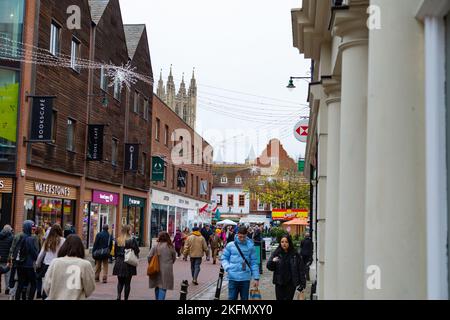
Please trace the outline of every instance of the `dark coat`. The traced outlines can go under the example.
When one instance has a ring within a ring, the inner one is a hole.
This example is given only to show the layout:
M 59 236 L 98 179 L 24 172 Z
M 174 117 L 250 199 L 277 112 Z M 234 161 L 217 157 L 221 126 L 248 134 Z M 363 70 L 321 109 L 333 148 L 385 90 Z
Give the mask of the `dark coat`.
M 1 232 L 0 233 L 0 263 L 6 263 L 8 259 L 11 246 L 14 238 L 12 232 L 7 232 L 3 231 Z
M 103 230 L 102 232 L 97 233 L 94 243 L 92 251 L 93 252 L 99 249 L 109 248 L 111 252 L 113 243 L 112 237 L 108 232 Z
M 278 285 L 294 284 L 297 288 L 300 284 L 303 288 L 306 287 L 306 282 L 305 267 L 303 261 L 301 257 L 295 250 L 285 253 L 281 248 L 277 248 L 271 256 L 267 263 L 268 270 L 273 271 L 273 284 Z M 276 262 L 272 261 L 276 256 L 280 259 Z
M 177 232 L 174 238 L 174 245 L 176 250 L 180 250 L 183 246 L 182 232 L 181 234 L 181 232 Z
M 309 237 L 307 238 L 305 238 L 301 243 L 301 250 L 300 254 L 303 256 L 312 256 L 313 254 L 313 247 L 314 247 L 312 239 Z
M 117 241 L 115 243 L 115 264 L 113 270 L 113 275 L 120 277 L 126 277 L 133 276 L 137 274 L 137 269 L 136 267 L 126 263 L 124 260 L 125 258 L 125 249 L 133 249 L 138 258 L 140 250 L 137 242 L 135 238 L 131 238 L 125 242 L 125 246 L 118 246 Z
M 207 230 L 205 229 L 207 228 L 202 228 L 201 233 L 205 240 L 208 246 L 210 242 L 210 237 L 214 234 L 212 230 L 211 229 Z

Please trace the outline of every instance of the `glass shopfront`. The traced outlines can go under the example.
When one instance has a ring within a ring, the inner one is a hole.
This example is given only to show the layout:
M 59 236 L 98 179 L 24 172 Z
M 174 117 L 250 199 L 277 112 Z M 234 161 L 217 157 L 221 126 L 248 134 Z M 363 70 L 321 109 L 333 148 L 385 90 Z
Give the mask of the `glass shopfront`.
M 158 235 L 160 231 L 167 231 L 168 206 L 166 205 L 152 204 L 151 223 L 151 238 L 157 238 Z
M 0 177 L 0 230 L 7 224 L 11 225 L 12 221 L 12 203 L 13 199 L 12 190 L 12 185 L 13 183 L 12 178 L 4 178 Z
M 171 237 L 173 237 L 175 234 L 175 228 L 176 212 L 176 208 L 171 206 L 169 208 L 168 231 L 168 232 Z
M 122 224 L 128 224 L 132 226 L 132 231 L 138 242 L 140 246 L 144 245 L 144 222 L 145 224 L 144 212 L 146 203 L 146 199 L 142 198 L 127 196 L 129 195 L 124 195 L 123 199 L 122 220 Z
M 47 223 L 52 224 L 59 224 L 65 230 L 75 227 L 76 201 L 72 200 L 26 195 L 24 199 L 24 206 L 26 215 L 26 219 L 34 221 L 37 226 L 45 227 Z

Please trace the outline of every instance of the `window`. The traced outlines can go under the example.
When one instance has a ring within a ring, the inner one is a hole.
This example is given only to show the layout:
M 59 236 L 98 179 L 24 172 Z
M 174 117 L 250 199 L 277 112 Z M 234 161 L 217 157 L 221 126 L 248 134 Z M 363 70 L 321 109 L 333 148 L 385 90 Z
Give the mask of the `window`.
M 200 192 L 199 188 L 200 190 L 199 182 L 199 178 L 197 175 L 196 180 L 196 194 L 198 198 Z
M 222 206 L 223 204 L 223 195 L 221 194 L 217 194 L 217 204 L 218 206 Z
M 258 211 L 264 211 L 265 209 L 265 204 L 261 202 L 258 200 Z
M 146 153 L 142 153 L 142 158 L 140 172 L 143 175 L 145 175 L 146 161 L 147 158 Z
M 156 118 L 155 134 L 155 140 L 158 141 L 160 140 L 160 119 Z
M 234 206 L 234 196 L 235 195 L 232 194 L 228 195 L 228 200 L 227 205 L 230 207 Z
M 184 156 L 183 143 L 183 138 L 184 137 L 180 136 L 180 140 L 181 148 L 179 154 L 180 157 L 183 157 Z
M 50 53 L 55 56 L 58 56 L 60 52 L 60 31 L 61 29 L 59 25 L 58 25 L 54 22 L 53 21 L 51 25 L 50 42 Z
M 71 47 L 71 68 L 77 72 L 80 72 L 80 67 L 78 66 L 77 59 L 81 58 L 80 57 L 80 42 L 76 38 L 72 38 Z
M 195 153 L 194 149 L 195 151 L 193 144 L 191 147 L 191 164 L 194 164 L 194 151 Z
M 235 183 L 238 184 L 242 184 L 242 178 L 239 176 L 238 175 L 235 179 Z
M 57 132 L 57 111 L 55 110 L 53 110 L 52 115 L 52 140 L 54 144 L 56 142 Z
M 167 146 L 168 146 L 169 140 L 169 128 L 166 124 L 165 126 L 164 140 L 164 144 Z
M 121 88 L 122 90 L 120 80 L 116 79 L 114 82 L 114 98 L 119 101 L 120 101 L 121 95 Z
M 112 146 L 111 159 L 111 163 L 113 166 L 117 166 L 118 165 L 117 162 L 118 156 L 119 140 L 116 138 L 112 138 Z
M 167 187 L 167 178 L 168 180 L 167 173 L 167 165 L 165 165 L 164 168 L 164 175 L 163 186 L 166 187 Z
M 191 195 L 193 195 L 194 191 L 194 177 L 192 173 L 191 175 Z
M 144 101 L 143 116 L 144 120 L 148 120 L 149 106 L 149 104 L 148 99 L 144 99 Z
M 103 91 L 107 91 L 107 77 L 106 73 L 105 68 L 104 66 L 101 67 L 100 76 L 100 86 Z
M 66 143 L 67 150 L 75 152 L 75 139 L 76 121 L 72 119 L 68 118 L 67 123 L 67 145 Z
M 136 91 L 134 95 L 134 99 L 133 112 L 135 113 L 139 113 L 139 104 L 140 94 Z
M 228 182 L 227 177 L 226 176 L 222 176 L 221 179 L 221 183 L 223 184 L 227 184 Z
M 172 166 L 172 189 L 175 189 L 176 185 L 176 181 L 177 179 L 176 174 L 176 170 L 175 166 Z
M 243 194 L 239 195 L 239 207 L 244 207 L 245 205 L 245 195 L 241 195 Z

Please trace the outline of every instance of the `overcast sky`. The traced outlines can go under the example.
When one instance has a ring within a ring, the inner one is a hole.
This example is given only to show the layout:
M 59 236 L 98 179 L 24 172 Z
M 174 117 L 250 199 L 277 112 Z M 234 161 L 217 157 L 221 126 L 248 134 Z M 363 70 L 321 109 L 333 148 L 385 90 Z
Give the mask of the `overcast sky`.
M 252 145 L 258 156 L 271 138 L 279 138 L 293 159 L 304 155 L 305 144 L 298 142 L 293 135 L 293 127 L 300 119 L 300 115 L 307 116 L 309 111 L 305 107 L 307 95 L 307 81 L 295 81 L 297 89 L 291 92 L 286 88 L 290 76 L 309 76 L 310 60 L 305 60 L 292 43 L 291 9 L 300 7 L 302 0 L 120 0 L 124 23 L 132 24 L 143 23 L 147 25 L 155 84 L 155 91 L 161 68 L 163 71 L 163 79 L 166 83 L 170 67 L 172 63 L 177 91 L 184 71 L 186 84 L 188 87 L 194 66 L 198 85 L 197 131 L 207 139 L 214 147 L 216 159 L 232 162 L 244 162 Z

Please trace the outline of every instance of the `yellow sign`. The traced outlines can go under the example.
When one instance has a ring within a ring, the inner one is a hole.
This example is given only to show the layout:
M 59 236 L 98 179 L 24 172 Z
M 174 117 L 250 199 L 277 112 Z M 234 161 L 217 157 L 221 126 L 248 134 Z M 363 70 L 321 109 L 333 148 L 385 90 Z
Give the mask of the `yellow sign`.
M 8 141 L 16 143 L 17 138 L 17 115 L 18 107 L 19 85 L 18 83 L 13 83 L 15 84 L 0 85 L 0 138 L 4 138 Z

